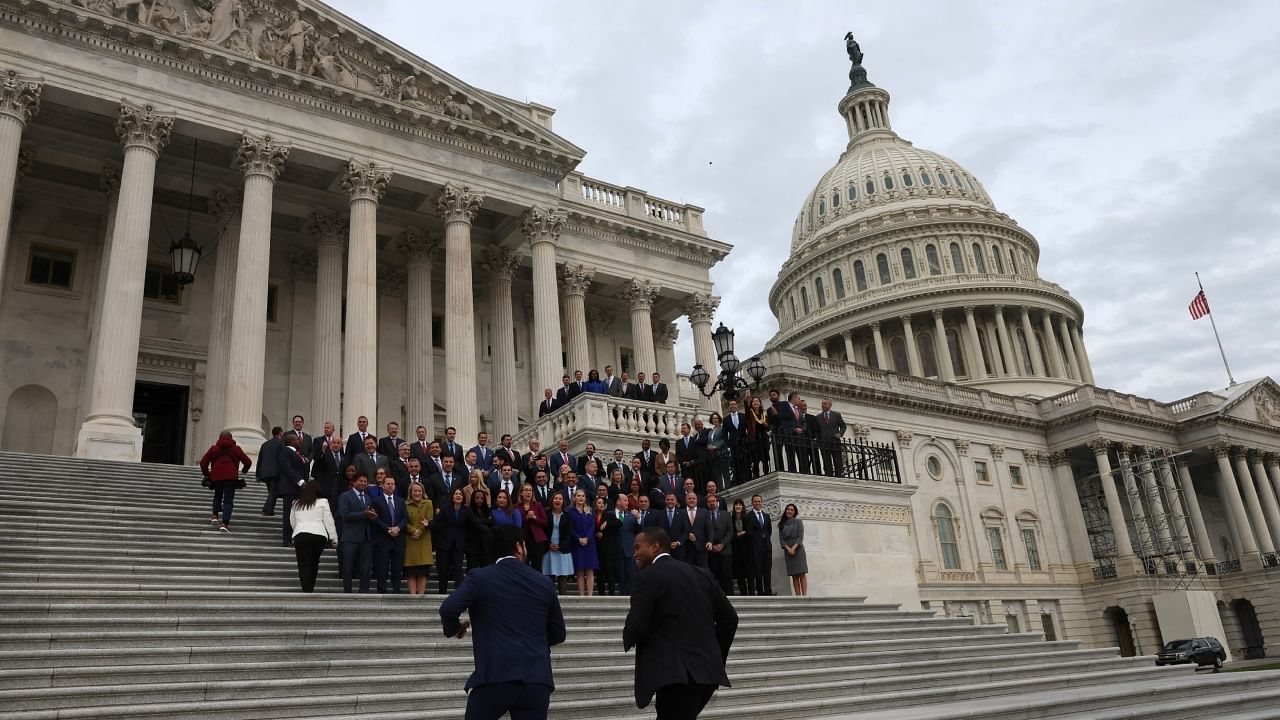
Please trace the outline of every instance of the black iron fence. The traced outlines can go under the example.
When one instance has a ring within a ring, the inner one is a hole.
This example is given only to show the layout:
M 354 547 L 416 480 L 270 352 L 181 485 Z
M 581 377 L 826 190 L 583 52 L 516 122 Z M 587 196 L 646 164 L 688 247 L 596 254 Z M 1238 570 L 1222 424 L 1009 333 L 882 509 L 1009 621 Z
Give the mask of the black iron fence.
M 807 438 L 775 437 L 769 445 L 752 447 L 746 444 L 719 448 L 706 457 L 693 463 L 685 474 L 692 474 L 700 490 L 709 481 L 715 481 L 720 489 L 744 483 L 775 471 L 784 471 L 806 475 L 833 477 L 899 484 L 901 480 L 896 448 L 889 444 L 874 443 L 862 439 L 826 441 Z

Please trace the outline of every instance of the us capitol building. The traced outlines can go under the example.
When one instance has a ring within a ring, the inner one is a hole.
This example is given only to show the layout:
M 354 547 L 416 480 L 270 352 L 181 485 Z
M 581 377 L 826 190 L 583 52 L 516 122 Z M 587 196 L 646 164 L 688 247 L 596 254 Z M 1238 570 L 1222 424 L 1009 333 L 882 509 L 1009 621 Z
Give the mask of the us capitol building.
M 4 450 L 190 464 L 224 427 L 251 449 L 269 426 L 300 412 L 313 432 L 329 418 L 349 433 L 363 414 L 379 432 L 388 421 L 440 431 L 519 430 L 516 439 L 629 448 L 666 436 L 711 406 L 678 374 L 672 348 L 684 323 L 703 367 L 717 366 L 711 327 L 718 304 L 708 271 L 732 249 L 706 234 L 702 209 L 576 172 L 585 152 L 552 130 L 553 109 L 474 88 L 321 4 L 260 0 L 0 0 L 0 396 Z M 764 350 L 765 386 L 833 399 L 858 440 L 889 444 L 897 451 L 901 484 L 772 473 L 728 493 L 761 492 L 772 512 L 795 501 L 806 521 L 813 592 L 858 595 L 1136 652 L 1153 652 L 1162 638 L 1217 634 L 1236 656 L 1258 654 L 1280 627 L 1280 503 L 1280 389 L 1269 378 L 1166 403 L 1095 387 L 1085 343 L 1083 310 L 1065 289 L 1037 276 L 1037 240 L 997 208 L 978 180 L 954 161 L 903 141 L 889 124 L 889 93 L 868 81 L 858 45 L 849 39 L 850 88 L 837 107 L 851 140 L 805 200 L 792 230 L 791 251 L 768 298 L 780 328 Z M 668 405 L 589 395 L 539 419 L 536 404 L 567 370 L 605 367 L 663 374 L 673 390 Z

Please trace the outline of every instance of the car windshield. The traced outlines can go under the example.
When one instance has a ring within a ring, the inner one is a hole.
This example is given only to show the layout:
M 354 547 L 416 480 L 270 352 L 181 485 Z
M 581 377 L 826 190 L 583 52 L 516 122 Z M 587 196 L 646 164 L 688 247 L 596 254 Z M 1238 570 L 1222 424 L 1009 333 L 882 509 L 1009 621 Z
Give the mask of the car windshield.
M 1191 650 L 1193 645 L 1192 640 L 1176 640 L 1166 644 L 1163 649 L 1167 652 L 1185 652 Z

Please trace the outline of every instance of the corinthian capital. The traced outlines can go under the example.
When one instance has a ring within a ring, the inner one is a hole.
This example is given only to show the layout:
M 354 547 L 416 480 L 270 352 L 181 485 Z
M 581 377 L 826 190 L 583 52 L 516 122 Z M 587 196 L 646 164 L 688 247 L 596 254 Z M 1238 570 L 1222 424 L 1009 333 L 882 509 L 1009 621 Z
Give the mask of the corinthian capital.
M 673 348 L 679 336 L 679 326 L 675 323 L 668 323 L 657 328 L 655 332 L 655 346 L 663 348 Z
M 557 241 L 565 220 L 564 215 L 555 209 L 533 206 L 523 214 L 521 227 L 522 231 L 532 244 Z
M 300 248 L 289 248 L 289 264 L 294 278 L 305 281 L 312 281 L 315 277 L 317 266 L 317 258 L 313 251 Z
M 1097 438 L 1088 442 L 1088 447 L 1093 451 L 1095 455 L 1107 454 L 1111 444 L 1110 440 L 1103 438 Z
M 42 86 L 39 83 L 19 80 L 15 71 L 8 71 L 0 85 L 0 115 L 6 115 L 12 117 L 25 125 L 38 112 Z
M 522 257 L 502 248 L 494 247 L 481 261 L 480 266 L 484 272 L 493 274 L 499 281 L 509 283 L 513 278 L 515 271 L 519 266 Z
M 223 188 L 217 188 L 212 191 L 208 204 L 211 213 L 218 218 L 220 225 L 225 226 L 233 224 L 238 224 L 241 216 L 241 193 Z
M 349 200 L 370 200 L 376 203 L 381 200 L 392 174 L 389 170 L 380 169 L 374 162 L 360 163 L 353 159 L 349 161 L 348 167 L 342 182 L 342 188 L 347 193 Z
M 113 197 L 119 192 L 120 186 L 120 171 L 117 166 L 110 164 L 103 164 L 99 178 L 99 187 L 102 192 L 109 197 Z
M 290 147 L 273 143 L 269 135 L 257 138 L 247 133 L 243 133 L 235 156 L 235 164 L 246 176 L 255 175 L 265 175 L 273 181 L 277 179 L 290 152 Z
M 707 294 L 695 294 L 688 298 L 683 307 L 685 315 L 689 318 L 691 323 L 705 322 L 710 323 L 720 303 L 720 297 Z
M 316 236 L 320 245 L 341 245 L 347 230 L 348 224 L 345 218 L 337 212 L 327 208 L 315 210 L 306 224 L 305 229 L 308 233 Z
M 631 310 L 649 310 L 659 291 L 658 287 L 646 279 L 632 278 L 625 283 L 619 297 L 629 302 Z
M 437 200 L 437 208 L 446 223 L 455 222 L 472 222 L 484 199 L 483 195 L 473 191 L 468 187 L 459 187 L 447 182 L 442 189 Z
M 435 259 L 440 249 L 440 244 L 426 230 L 410 229 L 402 234 L 395 246 L 396 251 L 405 257 L 406 261 L 411 264 L 416 263 L 430 263 Z
M 566 296 L 585 296 L 594 278 L 595 269 L 578 264 L 563 264 L 560 269 L 560 286 L 562 294 Z
M 143 147 L 157 153 L 169 143 L 174 120 L 172 116 L 158 115 L 150 104 L 139 108 L 122 101 L 116 125 L 116 131 L 124 147 Z

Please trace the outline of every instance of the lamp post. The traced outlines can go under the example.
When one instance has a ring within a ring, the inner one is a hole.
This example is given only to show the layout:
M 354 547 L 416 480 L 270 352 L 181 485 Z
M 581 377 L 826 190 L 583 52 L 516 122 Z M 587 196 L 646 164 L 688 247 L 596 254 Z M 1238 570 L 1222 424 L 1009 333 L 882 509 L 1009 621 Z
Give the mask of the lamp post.
M 721 323 L 714 333 L 712 338 L 721 371 L 713 383 L 710 374 L 701 364 L 695 365 L 690 375 L 690 380 L 704 396 L 711 397 L 717 392 L 721 393 L 726 401 L 738 399 L 740 390 L 755 390 L 768 369 L 757 355 L 748 360 L 744 366 L 734 352 L 734 332 Z M 750 381 L 740 376 L 739 372 L 744 372 Z

